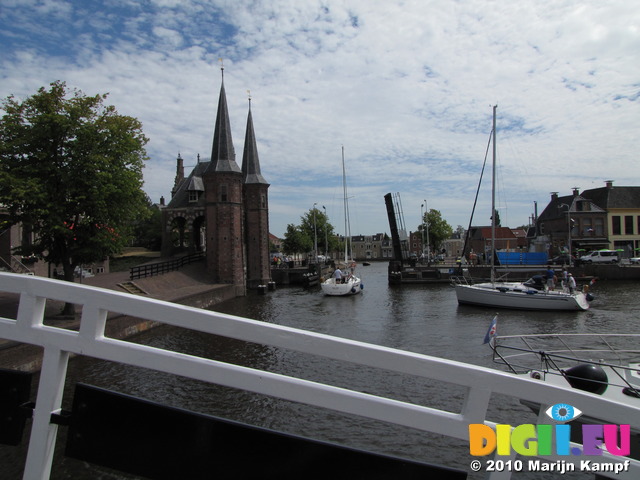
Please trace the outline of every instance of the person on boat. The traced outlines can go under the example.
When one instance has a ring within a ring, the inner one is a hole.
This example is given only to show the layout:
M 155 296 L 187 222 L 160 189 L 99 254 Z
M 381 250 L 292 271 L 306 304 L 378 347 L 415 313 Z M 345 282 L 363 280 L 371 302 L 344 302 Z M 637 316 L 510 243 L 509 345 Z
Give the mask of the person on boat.
M 351 274 L 352 276 L 355 273 L 356 263 L 355 261 L 352 261 L 349 266 Z
M 573 273 L 568 273 L 568 283 L 569 293 L 573 294 L 576 289 L 576 283 L 575 279 L 572 274 Z
M 557 277 L 555 276 L 555 272 L 551 266 L 552 265 L 547 265 L 546 278 L 547 289 L 552 292 L 555 288 L 555 281 Z
M 343 274 L 339 267 L 336 267 L 335 272 L 334 270 L 333 276 L 335 279 L 335 283 L 342 283 Z

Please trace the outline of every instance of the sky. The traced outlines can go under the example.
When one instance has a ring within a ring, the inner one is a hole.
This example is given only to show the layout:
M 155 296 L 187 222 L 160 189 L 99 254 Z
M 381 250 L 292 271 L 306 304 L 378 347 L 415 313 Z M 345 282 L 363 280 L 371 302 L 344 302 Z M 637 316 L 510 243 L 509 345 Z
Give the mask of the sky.
M 640 8 L 627 0 L 397 0 L 0 0 L 0 97 L 26 98 L 57 79 L 89 95 L 109 93 L 107 100 L 119 113 L 139 118 L 149 139 L 143 189 L 154 202 L 170 198 L 179 153 L 188 172 L 198 157 L 210 157 L 221 76 L 221 60 L 237 163 L 241 165 L 249 95 L 262 173 L 269 183 L 270 231 L 281 238 L 289 224 L 301 224 L 301 217 L 315 207 L 326 212 L 337 233 L 344 233 L 342 167 L 343 146 L 352 235 L 390 232 L 384 201 L 385 193 L 399 193 L 406 228 L 415 232 L 425 209 L 436 209 L 453 228 L 468 226 L 491 132 L 493 105 L 497 105 L 496 205 L 503 226 L 515 227 L 528 224 L 537 207 L 540 214 L 554 192 L 568 196 L 576 186 L 580 191 L 604 186 L 605 180 L 614 180 L 614 186 L 640 186 Z M 491 212 L 490 153 L 472 224 L 489 225 Z

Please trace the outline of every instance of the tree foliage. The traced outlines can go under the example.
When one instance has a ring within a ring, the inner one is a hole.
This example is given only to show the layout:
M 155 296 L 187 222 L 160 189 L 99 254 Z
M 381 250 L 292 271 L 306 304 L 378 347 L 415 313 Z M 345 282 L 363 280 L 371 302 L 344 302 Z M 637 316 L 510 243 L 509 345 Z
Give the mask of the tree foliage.
M 298 225 L 288 224 L 283 243 L 283 248 L 284 252 L 290 254 L 296 253 L 313 252 L 316 240 L 318 247 L 318 253 L 331 252 L 339 249 L 340 242 L 336 237 L 334 227 L 328 222 L 328 217 L 325 213 L 314 207 L 304 214 L 301 218 L 301 223 Z
M 289 255 L 298 253 L 309 252 L 312 248 L 312 240 L 302 232 L 299 226 L 292 224 L 288 224 L 282 244 L 283 252 Z
M 428 247 L 429 251 L 439 251 L 441 246 L 446 239 L 450 238 L 453 233 L 453 230 L 446 220 L 443 219 L 440 211 L 433 209 L 431 209 L 423 214 L 423 223 L 418 226 L 418 231 L 427 230 L 428 228 Z M 427 242 L 427 237 L 425 234 L 425 245 Z
M 150 250 L 160 250 L 161 248 L 163 223 L 161 210 L 155 205 L 147 195 L 145 204 L 141 209 L 139 217 L 134 227 L 134 245 L 144 247 Z
M 103 259 L 125 246 L 134 223 L 141 212 L 145 212 L 145 196 L 142 190 L 142 170 L 146 154 L 144 147 L 147 142 L 140 122 L 132 117 L 120 115 L 113 106 L 104 106 L 105 95 L 87 96 L 77 90 L 69 92 L 64 82 L 57 81 L 50 85 L 50 89 L 40 88 L 37 93 L 21 102 L 9 95 L 2 103 L 4 114 L 0 122 L 0 202 L 7 210 L 10 224 L 21 223 L 33 232 L 33 242 L 22 246 L 18 253 L 37 256 L 49 262 L 62 265 L 65 279 L 72 280 L 75 266 Z
M 501 221 L 499 212 L 496 208 L 496 210 L 494 210 L 495 218 L 495 225 L 498 227 L 502 226 L 501 225 Z M 493 219 L 491 216 L 490 219 L 493 223 Z

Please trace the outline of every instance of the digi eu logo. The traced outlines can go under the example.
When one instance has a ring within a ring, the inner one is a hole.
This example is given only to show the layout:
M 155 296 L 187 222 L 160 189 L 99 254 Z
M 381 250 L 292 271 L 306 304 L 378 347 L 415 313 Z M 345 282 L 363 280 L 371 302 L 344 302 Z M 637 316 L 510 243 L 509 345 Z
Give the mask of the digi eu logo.
M 523 424 L 513 427 L 507 424 L 499 424 L 494 428 L 484 424 L 469 424 L 469 436 L 470 454 L 474 456 L 481 456 L 488 455 L 496 451 L 498 455 L 510 455 L 512 449 L 519 454 L 526 456 L 565 455 L 603 455 L 603 446 L 610 454 L 620 456 L 628 456 L 630 452 L 630 425 L 602 424 L 585 424 L 572 426 L 582 430 L 582 449 L 578 447 L 571 448 L 570 443 L 572 425 L 566 423 L 577 419 L 582 415 L 582 411 L 571 405 L 564 403 L 558 403 L 548 408 L 545 412 L 557 424 Z

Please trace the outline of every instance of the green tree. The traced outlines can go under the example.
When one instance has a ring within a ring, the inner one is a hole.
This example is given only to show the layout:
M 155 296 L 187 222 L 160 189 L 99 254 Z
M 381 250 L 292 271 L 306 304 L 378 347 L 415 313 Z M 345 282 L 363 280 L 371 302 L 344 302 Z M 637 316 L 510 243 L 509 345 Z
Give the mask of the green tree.
M 153 202 L 146 196 L 145 205 L 141 210 L 139 218 L 134 227 L 134 245 L 144 247 L 153 250 L 160 250 L 162 239 L 162 230 L 163 226 L 161 210 L 153 204 Z
M 495 219 L 496 219 L 495 224 L 498 228 L 499 227 L 501 226 L 501 222 L 499 213 L 497 209 L 493 212 L 495 212 Z M 493 221 L 493 219 L 494 218 L 490 217 L 490 220 Z
M 452 236 L 453 232 L 452 228 L 442 217 L 442 216 L 439 210 L 431 209 L 424 213 L 422 224 L 418 226 L 418 231 L 427 230 L 428 228 L 428 235 L 429 243 L 428 247 L 430 251 L 439 251 L 441 246 L 444 241 Z M 425 234 L 425 243 L 427 243 L 427 237 Z
M 313 251 L 314 242 L 317 238 L 318 254 L 334 251 L 339 248 L 339 241 L 336 237 L 334 227 L 328 222 L 328 217 L 325 213 L 314 207 L 301 217 L 301 223 L 299 227 L 302 233 L 309 238 L 311 242 L 311 248 L 307 251 Z M 314 234 L 315 227 L 315 236 Z
M 339 250 L 340 242 L 336 237 L 334 228 L 328 221 L 328 216 L 318 209 L 314 207 L 304 214 L 300 219 L 301 221 L 300 225 L 288 224 L 283 241 L 283 251 L 288 254 L 313 252 L 314 248 L 314 242 L 317 241 L 318 247 L 318 254 Z
M 121 250 L 126 244 L 136 220 L 145 209 L 145 196 L 142 190 L 142 170 L 146 154 L 144 147 L 148 140 L 142 132 L 142 125 L 137 119 L 119 114 L 113 106 L 104 106 L 105 95 L 86 96 L 79 90 L 68 91 L 65 82 L 57 81 L 50 85 L 50 89 L 40 88 L 37 93 L 21 102 L 10 96 L 2 101 L 4 114 L 0 123 L 0 203 L 7 208 L 10 224 L 21 223 L 32 230 L 35 238 L 31 244 L 23 245 L 18 253 L 34 254 L 48 262 L 62 266 L 65 280 L 73 281 L 74 270 L 77 265 L 103 259 Z
M 313 241 L 297 226 L 293 224 L 288 224 L 282 244 L 283 252 L 288 255 L 310 251 L 313 247 Z

